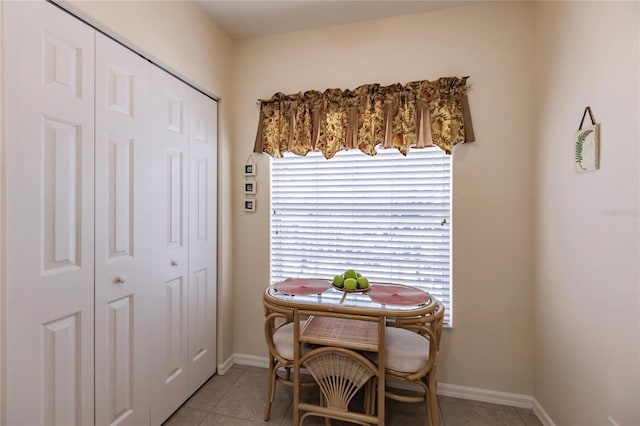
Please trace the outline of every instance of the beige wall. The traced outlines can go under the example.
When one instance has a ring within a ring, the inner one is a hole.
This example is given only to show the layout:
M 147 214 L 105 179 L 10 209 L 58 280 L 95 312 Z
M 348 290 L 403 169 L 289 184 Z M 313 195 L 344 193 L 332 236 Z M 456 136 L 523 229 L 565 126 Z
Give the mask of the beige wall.
M 4 50 L 1 46 L 3 45 L 3 2 L 0 2 L 0 194 L 4 194 L 4 116 L 3 113 L 4 85 L 3 64 Z M 5 340 L 5 326 L 4 322 L 1 318 L 5 318 L 3 309 L 5 297 L 5 261 L 4 244 L 0 244 L 0 302 L 0 333 L 0 371 L 6 371 L 3 356 L 5 352 L 4 344 Z M 5 226 L 5 216 L 4 195 L 0 196 L 0 242 L 4 242 Z M 2 374 L 0 373 L 0 410 L 0 418 L 4 418 L 4 397 L 6 390 Z
M 222 362 L 233 354 L 233 337 L 230 324 L 232 317 L 231 309 L 232 289 L 231 245 L 232 237 L 231 233 L 233 218 L 231 198 L 231 157 L 232 153 L 230 127 L 230 84 L 232 49 L 233 45 L 229 36 L 194 3 L 178 1 L 77 1 L 61 2 L 66 7 L 121 41 L 125 42 L 206 92 L 219 97 L 218 156 L 218 233 L 218 363 Z
M 439 376 L 440 382 L 533 395 L 534 369 L 532 262 L 533 184 L 532 178 L 533 132 L 532 73 L 533 5 L 500 2 L 322 29 L 247 40 L 236 44 L 234 49 L 233 110 L 235 200 L 234 209 L 238 212 L 234 227 L 234 352 L 266 357 L 262 325 L 261 295 L 269 280 L 269 158 L 258 155 L 257 213 L 241 212 L 241 168 L 253 149 L 258 115 L 256 99 L 269 97 L 279 91 L 290 93 L 312 89 L 353 88 L 366 83 L 387 84 L 448 76 L 471 76 L 470 104 L 478 143 L 456 147 L 454 154 L 453 241 L 454 328 L 445 330 Z
M 535 83 L 537 118 L 536 156 L 535 227 L 536 242 L 535 259 L 536 320 L 535 397 L 558 425 L 606 425 L 610 416 L 621 425 L 640 425 L 639 318 L 639 149 L 639 31 L 639 2 L 541 2 L 536 5 L 535 34 Z M 586 105 L 591 106 L 596 119 L 601 125 L 601 170 L 579 174 L 573 171 L 573 136 Z

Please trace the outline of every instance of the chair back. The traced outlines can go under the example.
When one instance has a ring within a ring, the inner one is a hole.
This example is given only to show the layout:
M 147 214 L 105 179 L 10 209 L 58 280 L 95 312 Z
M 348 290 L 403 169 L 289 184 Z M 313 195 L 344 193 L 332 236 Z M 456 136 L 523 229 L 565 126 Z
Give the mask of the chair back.
M 324 400 L 328 409 L 346 413 L 350 402 L 359 390 L 373 377 L 377 374 L 376 367 L 366 358 L 354 351 L 342 348 L 332 347 L 322 347 L 302 357 L 300 362 L 310 373 L 319 385 Z

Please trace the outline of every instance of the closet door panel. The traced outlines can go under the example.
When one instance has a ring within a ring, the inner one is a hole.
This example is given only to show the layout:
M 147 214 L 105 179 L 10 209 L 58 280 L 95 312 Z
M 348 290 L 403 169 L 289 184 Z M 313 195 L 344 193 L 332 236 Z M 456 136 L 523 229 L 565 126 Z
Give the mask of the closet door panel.
M 44 2 L 4 2 L 3 7 L 3 57 L 5 95 L 3 101 L 5 133 L 5 199 L 6 217 L 4 306 L 5 310 L 4 363 L 5 409 L 1 420 L 2 424 L 86 425 L 93 423 L 94 403 L 93 301 L 94 297 L 94 161 L 94 127 L 93 122 L 94 88 L 94 30 L 57 8 Z
M 151 158 L 154 184 L 149 189 L 153 214 L 151 221 L 154 231 L 152 239 L 153 247 L 152 300 L 153 324 L 151 335 L 151 423 L 160 424 L 187 399 L 188 393 L 188 226 L 187 218 L 188 190 L 187 160 L 188 156 L 188 123 L 189 87 L 160 69 L 152 66 L 152 112 L 153 152 Z
M 102 425 L 137 425 L 149 423 L 149 351 L 147 340 L 150 331 L 151 255 L 151 209 L 148 189 L 152 184 L 151 170 L 148 164 L 151 144 L 150 122 L 151 112 L 151 65 L 139 56 L 99 33 L 96 37 L 96 166 L 95 266 L 96 270 L 95 309 L 96 423 Z
M 216 244 L 217 239 L 216 224 L 216 192 L 217 102 L 191 89 L 190 98 L 189 137 L 189 359 L 189 391 L 194 392 L 216 371 Z

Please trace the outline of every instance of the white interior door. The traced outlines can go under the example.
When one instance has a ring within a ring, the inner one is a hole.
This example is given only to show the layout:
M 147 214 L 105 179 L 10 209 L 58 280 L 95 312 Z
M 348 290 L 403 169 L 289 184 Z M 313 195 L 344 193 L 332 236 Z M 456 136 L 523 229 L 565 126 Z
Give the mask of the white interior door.
M 52 5 L 44 2 L 3 2 L 4 121 L 5 131 L 5 193 L 6 218 L 4 306 L 6 310 L 4 385 L 3 392 L 6 404 L 1 423 L 13 425 L 88 425 L 94 423 L 94 309 L 94 198 L 94 30 Z
M 216 224 L 216 194 L 217 102 L 191 88 L 190 92 L 189 129 L 189 342 L 189 393 L 196 391 L 216 370 L 216 243 L 217 239 Z
M 153 156 L 149 158 L 152 162 L 154 184 L 149 190 L 153 212 L 152 220 L 153 234 L 152 312 L 153 324 L 151 335 L 151 424 L 161 424 L 188 396 L 188 229 L 187 225 L 188 187 L 187 161 L 188 157 L 188 121 L 189 87 L 157 67 L 152 67 L 152 108 Z
M 132 52 L 101 34 L 96 34 L 96 90 L 95 253 L 95 356 L 96 374 L 95 379 L 96 423 L 100 425 L 138 425 L 149 424 L 149 357 L 148 336 L 150 331 L 151 245 L 151 198 L 147 189 L 153 185 L 149 163 L 151 140 L 150 124 L 151 112 L 151 64 Z
M 192 89 L 190 94 L 189 113 L 189 364 L 189 392 L 193 392 L 216 372 L 216 288 L 216 180 L 217 114 L 217 102 Z

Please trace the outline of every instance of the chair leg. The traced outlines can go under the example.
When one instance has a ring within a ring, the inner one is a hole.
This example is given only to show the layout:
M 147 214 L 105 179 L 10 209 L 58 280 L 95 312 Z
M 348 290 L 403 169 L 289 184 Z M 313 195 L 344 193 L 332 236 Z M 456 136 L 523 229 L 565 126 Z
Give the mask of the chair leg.
M 264 421 L 268 421 L 270 419 L 270 415 L 271 409 L 275 394 L 276 380 L 275 376 L 276 372 L 273 359 L 271 359 L 270 362 L 269 374 L 268 393 L 267 403 L 264 416 Z
M 376 387 L 375 379 L 371 379 L 365 386 L 365 413 L 369 415 L 374 415 L 375 411 L 376 395 L 375 391 Z
M 321 391 L 320 396 L 320 406 L 326 407 L 327 405 L 326 399 L 325 398 Z M 327 417 L 325 417 L 325 426 L 331 426 L 331 419 Z
M 429 426 L 438 426 L 438 412 L 439 414 L 438 405 L 436 391 L 437 391 L 436 380 L 436 375 L 434 370 L 428 374 L 427 378 L 427 382 L 428 390 L 427 395 L 425 395 L 425 399 L 427 403 L 427 410 L 429 421 Z

